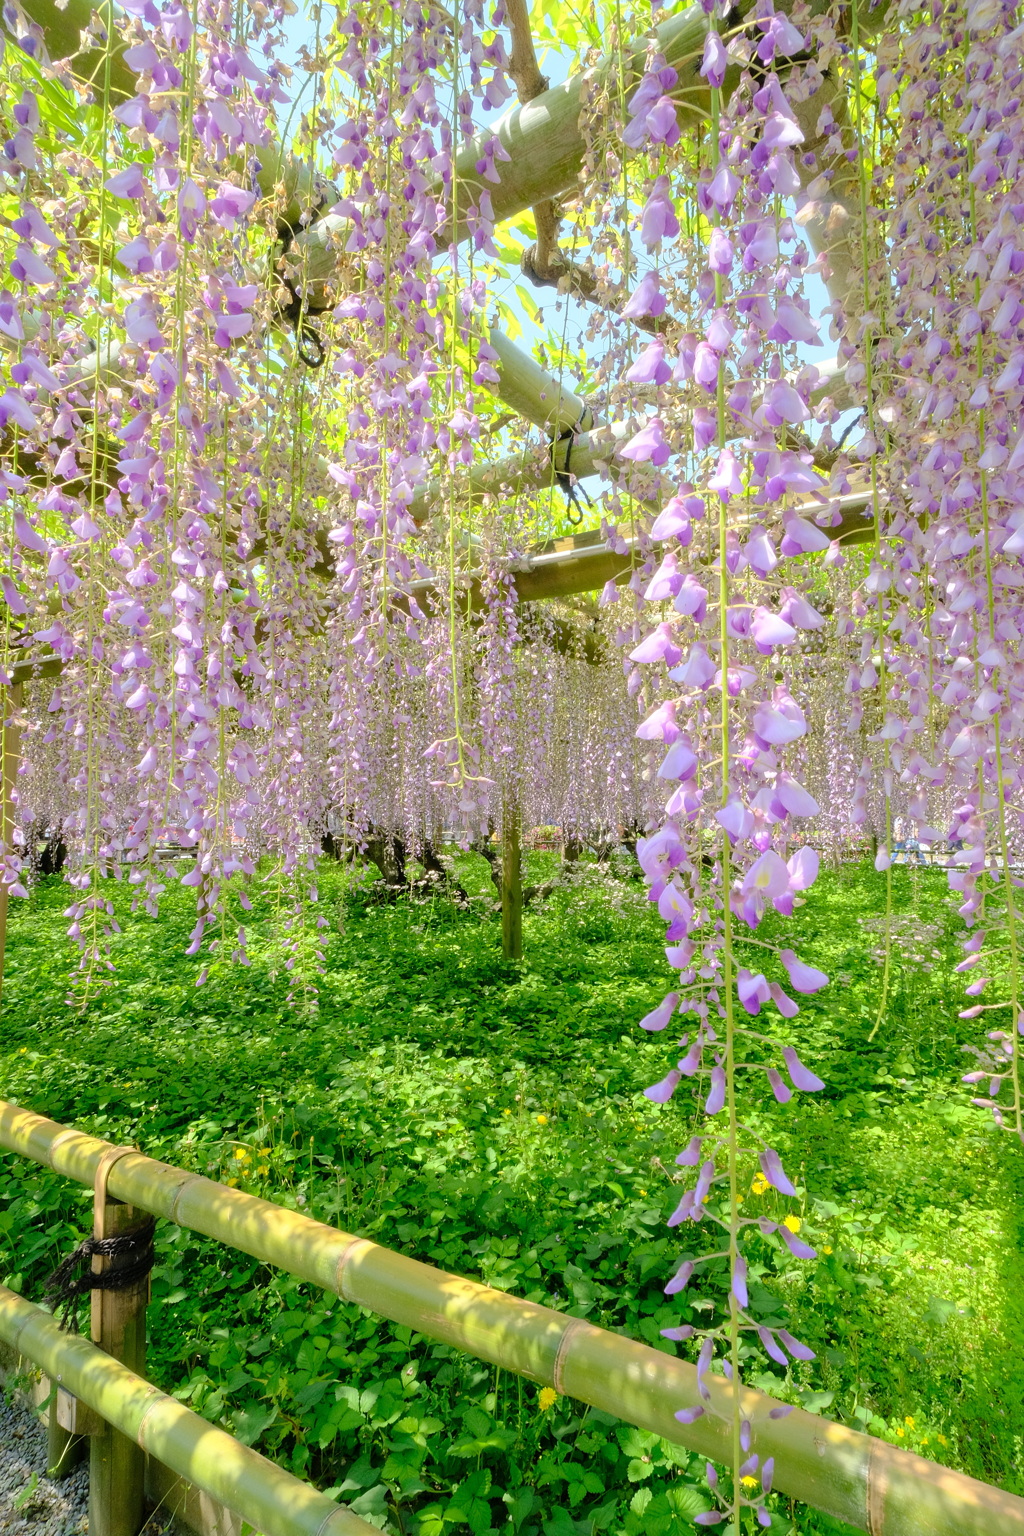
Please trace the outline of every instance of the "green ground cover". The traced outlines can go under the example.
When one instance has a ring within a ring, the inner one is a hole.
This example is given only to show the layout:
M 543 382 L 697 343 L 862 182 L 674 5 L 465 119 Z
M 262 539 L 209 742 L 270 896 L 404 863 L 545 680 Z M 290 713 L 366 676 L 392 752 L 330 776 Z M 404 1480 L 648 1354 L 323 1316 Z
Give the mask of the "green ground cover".
M 673 1350 L 658 1330 L 687 1317 L 705 1323 L 726 1300 L 727 1277 L 713 1270 L 698 1315 L 661 1292 L 680 1255 L 710 1244 L 710 1234 L 669 1232 L 663 1222 L 678 1200 L 672 1159 L 700 1121 L 699 1105 L 682 1090 L 668 1107 L 649 1104 L 640 1090 L 665 1072 L 670 1050 L 635 1023 L 665 992 L 661 925 L 625 868 L 610 876 L 590 867 L 525 918 L 526 961 L 504 964 L 484 861 L 468 856 L 458 862 L 472 904 L 372 904 L 364 881 L 325 861 L 319 887 L 331 930 L 317 1008 L 287 1008 L 286 912 L 272 883 L 260 887 L 248 925 L 251 969 L 219 972 L 197 990 L 199 962 L 182 957 L 195 912 L 189 891 L 169 889 L 160 919 L 129 915 L 126 888 L 110 885 L 122 932 L 112 946 L 119 979 L 82 1014 L 68 1008 L 67 887 L 45 880 L 12 914 L 0 1036 L 1 1092 L 59 1120 L 276 1199 L 423 1259 Z M 801 954 L 835 978 L 792 1022 L 761 1016 L 829 1085 L 784 1107 L 750 1101 L 743 1114 L 772 1136 L 801 1192 L 800 1206 L 749 1190 L 747 1209 L 798 1212 L 819 1259 L 800 1264 L 766 1241 L 752 1284 L 753 1305 L 812 1344 L 819 1358 L 789 1374 L 752 1354 L 747 1372 L 763 1389 L 1024 1494 L 1024 1264 L 1021 1257 L 1024 1155 L 968 1102 L 961 1046 L 978 1027 L 962 1020 L 955 914 L 941 872 L 897 870 L 893 973 L 878 1032 L 883 876 L 850 865 L 822 877 L 797 919 Z M 708 1502 L 698 1459 L 579 1406 L 330 1298 L 191 1233 L 162 1224 L 151 1306 L 151 1375 L 163 1388 L 402 1536 L 513 1530 L 525 1536 L 676 1536 Z M 38 1299 L 43 1277 L 89 1226 L 91 1193 L 18 1159 L 0 1157 L 0 1280 Z M 783 1530 L 838 1533 L 836 1523 L 777 1498 Z M 531 877 L 550 873 L 551 855 L 534 855 Z

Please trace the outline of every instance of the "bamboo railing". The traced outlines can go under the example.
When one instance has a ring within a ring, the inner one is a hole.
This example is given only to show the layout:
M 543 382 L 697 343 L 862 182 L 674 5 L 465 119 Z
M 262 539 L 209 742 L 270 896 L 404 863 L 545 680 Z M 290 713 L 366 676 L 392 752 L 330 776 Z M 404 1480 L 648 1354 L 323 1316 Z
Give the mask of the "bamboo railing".
M 234 1511 L 264 1536 L 379 1536 L 377 1528 L 240 1442 L 164 1393 L 86 1339 L 63 1331 L 50 1314 L 0 1285 L 0 1339 L 156 1460 Z
M 690 1426 L 677 1423 L 676 1411 L 700 1405 L 695 1368 L 689 1363 L 579 1319 L 447 1273 L 273 1203 L 130 1151 L 111 1166 L 107 1187 L 113 1197 L 222 1242 L 418 1332 L 545 1385 L 724 1464 L 730 1464 L 734 1388 L 723 1377 L 709 1376 L 710 1410 Z M 764 1394 L 741 1388 L 741 1411 L 752 1427 L 751 1449 L 774 1459 L 776 1488 L 873 1536 L 1024 1536 L 1024 1500 L 878 1440 L 797 1409 L 778 1421 L 768 1417 L 778 1403 Z M 0 1100 L 0 1147 L 30 1159 L 88 1185 L 110 1144 Z

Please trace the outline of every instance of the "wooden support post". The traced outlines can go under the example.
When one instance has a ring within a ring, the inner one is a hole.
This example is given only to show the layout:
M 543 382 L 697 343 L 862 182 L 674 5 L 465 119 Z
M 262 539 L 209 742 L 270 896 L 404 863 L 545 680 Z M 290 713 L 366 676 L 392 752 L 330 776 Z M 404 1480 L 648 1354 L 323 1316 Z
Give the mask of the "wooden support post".
M 509 788 L 506 792 L 503 803 L 502 828 L 501 900 L 502 916 L 502 950 L 505 959 L 521 959 L 523 954 L 522 929 L 523 896 L 522 883 L 521 832 L 519 799 L 515 789 Z
M 2 780 L 2 810 L 0 814 L 0 835 L 6 848 L 10 846 L 15 824 L 14 794 L 19 760 L 20 742 L 18 728 L 10 718 L 22 703 L 22 685 L 17 683 L 0 689 L 0 711 L 3 715 L 0 730 L 0 751 L 2 758 L 0 773 Z M 0 994 L 2 994 L 9 896 L 6 884 L 0 881 Z
M 137 1536 L 143 1522 L 145 1457 L 141 1447 L 106 1423 L 90 1440 L 90 1479 L 88 1513 L 90 1536 Z M 123 1290 L 94 1290 L 91 1294 L 91 1338 L 94 1343 L 141 1377 L 145 1375 L 146 1355 L 145 1313 L 149 1292 L 149 1276 Z M 147 1224 L 151 1218 L 144 1212 L 107 1196 L 106 1181 L 109 1168 L 128 1149 L 114 1148 L 98 1166 L 95 1184 L 94 1236 L 98 1238 L 121 1236 Z M 93 1273 L 99 1273 L 131 1263 L 131 1258 L 93 1256 Z
M 81 1404 L 54 1384 L 56 1388 L 49 1412 L 46 1477 L 56 1480 L 67 1476 L 84 1458 L 87 1442 L 86 1435 L 77 1431 L 76 1422 L 81 1416 Z

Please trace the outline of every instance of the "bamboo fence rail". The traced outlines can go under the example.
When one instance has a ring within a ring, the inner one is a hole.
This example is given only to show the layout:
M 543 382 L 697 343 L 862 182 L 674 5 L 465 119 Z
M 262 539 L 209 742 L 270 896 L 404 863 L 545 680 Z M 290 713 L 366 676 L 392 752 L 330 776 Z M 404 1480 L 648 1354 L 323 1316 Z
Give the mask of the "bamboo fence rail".
M 676 1411 L 701 1404 L 693 1365 L 581 1320 L 444 1272 L 280 1206 L 130 1151 L 112 1165 L 107 1186 L 112 1196 L 232 1246 L 356 1304 L 728 1465 L 731 1457 L 732 1386 L 723 1377 L 711 1376 L 709 1412 L 689 1426 L 678 1424 Z M 1024 1536 L 1024 1500 L 880 1441 L 796 1408 L 784 1419 L 771 1420 L 775 1399 L 743 1388 L 740 1409 L 752 1426 L 752 1450 L 775 1459 L 775 1487 L 874 1536 Z M 88 1185 L 110 1144 L 0 1100 L 0 1146 Z
M 86 1339 L 63 1331 L 50 1314 L 0 1285 L 0 1339 L 158 1461 L 234 1511 L 265 1536 L 379 1536 L 378 1529 L 163 1393 Z

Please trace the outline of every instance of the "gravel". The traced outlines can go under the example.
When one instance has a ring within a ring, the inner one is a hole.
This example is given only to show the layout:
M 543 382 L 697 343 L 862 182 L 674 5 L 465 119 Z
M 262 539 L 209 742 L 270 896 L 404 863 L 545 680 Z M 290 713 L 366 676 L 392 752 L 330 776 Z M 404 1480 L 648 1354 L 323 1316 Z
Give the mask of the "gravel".
M 47 1432 L 36 1416 L 18 1403 L 8 1403 L 0 1392 L 0 1536 L 83 1536 L 88 1530 L 88 1459 L 83 1460 L 67 1477 L 57 1481 L 46 1478 Z M 172 1528 L 164 1510 L 152 1514 L 139 1536 L 164 1536 Z M 32 1491 L 16 1509 L 15 1504 L 31 1486 Z
M 87 1531 L 88 1467 L 85 1461 L 59 1482 L 45 1477 L 47 1442 L 46 1431 L 35 1415 L 16 1403 L 6 1403 L 0 1397 L 0 1532 L 5 1536 L 78 1536 Z M 33 1490 L 25 1500 L 24 1495 L 31 1485 Z

